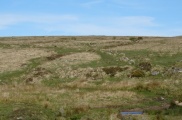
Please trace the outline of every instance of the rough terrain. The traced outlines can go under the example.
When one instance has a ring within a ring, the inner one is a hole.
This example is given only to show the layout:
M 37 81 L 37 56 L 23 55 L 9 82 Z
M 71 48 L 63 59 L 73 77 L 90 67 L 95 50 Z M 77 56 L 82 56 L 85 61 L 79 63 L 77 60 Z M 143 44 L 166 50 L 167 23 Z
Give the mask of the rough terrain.
M 139 119 L 144 118 L 147 120 L 180 120 L 182 117 L 182 87 L 182 37 L 157 37 L 103 36 L 42 36 L 38 37 L 0 37 L 0 119 L 5 120 L 25 120 L 29 119 L 44 120 L 120 120 L 118 113 L 122 111 L 144 111 L 143 115 L 133 119 Z

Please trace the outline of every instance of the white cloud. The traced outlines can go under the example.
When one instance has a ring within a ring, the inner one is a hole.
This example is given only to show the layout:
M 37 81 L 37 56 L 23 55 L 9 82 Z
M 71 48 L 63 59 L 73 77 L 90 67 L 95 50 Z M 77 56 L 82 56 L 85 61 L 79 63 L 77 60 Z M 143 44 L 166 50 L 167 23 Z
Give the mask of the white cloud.
M 132 0 L 132 2 L 128 0 L 112 0 L 113 3 L 116 3 L 114 4 L 122 8 L 127 7 L 128 9 L 128 7 L 132 9 L 146 9 L 147 8 L 145 4 L 146 4 L 146 1 Z
M 21 24 L 23 22 L 40 23 L 38 24 L 53 24 L 61 22 L 65 22 L 76 21 L 78 20 L 78 17 L 77 16 L 69 15 L 51 15 L 47 14 L 49 15 L 44 14 L 42 15 L 43 14 L 38 15 L 40 14 L 34 15 L 23 15 L 15 14 L 17 15 L 13 14 L 0 14 L 0 18 L 4 18 L 2 19 L 0 19 L 0 29 L 4 29 L 12 25 L 19 24 Z
M 132 16 L 116 17 L 110 18 L 104 17 L 93 19 L 91 20 L 93 21 L 85 21 L 84 17 L 79 17 L 75 15 L 48 15 L 44 14 L 38 15 L 28 15 L 4 14 L 0 14 L 0 18 L 4 18 L 0 20 L 0 30 L 3 30 L 7 28 L 11 31 L 11 27 L 14 25 L 22 25 L 22 23 L 27 23 L 27 24 L 32 23 L 31 26 L 34 30 L 35 35 L 39 35 L 39 33 L 41 30 L 41 33 L 45 33 L 45 35 L 53 35 L 57 33 L 57 34 L 64 35 L 144 35 L 155 36 L 159 35 L 168 36 L 180 33 L 182 32 L 182 30 L 180 29 L 171 28 L 170 30 L 165 30 L 165 26 L 161 26 L 160 24 L 156 23 L 155 18 L 147 16 Z M 24 24 L 25 26 L 21 26 L 23 27 L 27 27 L 26 26 L 26 24 Z M 20 33 L 24 31 L 20 31 L 19 33 Z
M 159 35 L 160 32 L 159 31 L 155 32 L 152 28 L 156 28 L 160 26 L 160 25 L 156 23 L 154 18 L 153 17 L 143 16 L 127 16 L 125 17 L 106 18 L 98 18 L 94 21 L 88 22 L 83 22 L 85 23 L 78 21 L 77 23 L 67 24 L 61 24 L 58 26 L 53 26 L 51 27 L 51 31 L 65 31 L 63 32 L 67 35 L 151 35 L 149 36 L 155 35 Z M 50 31 L 50 27 L 46 27 L 49 28 Z
M 1 17 L 0 22 L 0 29 L 4 29 L 8 26 L 12 25 L 22 20 L 18 17 L 20 16 L 16 16 L 16 17 L 13 15 L 6 14 L 4 15 L 0 15 L 0 19 Z
M 157 26 L 159 25 L 154 22 L 155 19 L 153 17 L 143 16 L 126 16 L 128 17 L 124 17 L 118 18 L 117 23 L 119 23 L 123 26 L 137 26 L 141 27 L 142 26 L 146 27 L 153 26 Z
M 99 4 L 103 2 L 103 0 L 92 0 L 94 1 L 82 3 L 81 6 L 84 7 L 89 8 L 95 5 Z
M 131 3 L 131 1 L 123 0 L 113 0 L 113 2 L 114 2 L 121 5 L 130 5 L 131 6 L 138 5 L 138 2 L 135 1 L 137 0 L 133 0 Z
M 78 17 L 77 16 L 69 15 L 37 15 L 35 16 L 30 16 L 25 18 L 26 20 L 26 21 L 38 23 L 53 23 L 67 21 L 77 21 L 78 19 Z
M 160 30 L 155 30 L 156 34 L 164 36 L 181 36 L 182 34 L 182 29 L 180 28 L 176 28 L 172 27 L 174 28 Z
M 2 29 L 9 26 L 16 24 L 21 24 L 22 22 L 33 23 L 34 23 L 36 27 L 35 29 L 39 28 L 37 29 L 44 31 L 48 33 L 52 33 L 60 31 L 67 34 L 67 35 L 71 34 L 76 35 L 132 35 L 147 34 L 146 31 L 147 31 L 147 27 L 152 27 L 158 25 L 154 22 L 154 18 L 145 16 L 127 16 L 123 17 L 107 18 L 98 18 L 92 21 L 88 22 L 89 21 L 82 22 L 80 21 L 84 19 L 73 15 L 45 15 L 47 14 L 41 15 L 14 15 L 10 14 L 8 15 L 0 15 L 1 18 L 5 18 L 0 20 L 0 28 Z M 104 23 L 104 25 L 101 24 Z

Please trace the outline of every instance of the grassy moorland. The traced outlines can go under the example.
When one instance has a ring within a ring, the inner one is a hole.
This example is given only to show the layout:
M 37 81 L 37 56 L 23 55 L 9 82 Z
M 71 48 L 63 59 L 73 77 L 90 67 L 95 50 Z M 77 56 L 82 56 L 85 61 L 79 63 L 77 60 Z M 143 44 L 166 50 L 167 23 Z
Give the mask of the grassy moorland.
M 64 36 L 60 37 L 47 37 L 1 37 L 0 40 L 0 120 L 87 120 L 119 120 L 118 115 L 119 111 L 144 111 L 143 116 L 138 116 L 132 119 L 136 119 L 157 120 L 180 120 L 182 117 L 182 66 L 182 37 L 138 37 L 86 36 L 68 37 Z

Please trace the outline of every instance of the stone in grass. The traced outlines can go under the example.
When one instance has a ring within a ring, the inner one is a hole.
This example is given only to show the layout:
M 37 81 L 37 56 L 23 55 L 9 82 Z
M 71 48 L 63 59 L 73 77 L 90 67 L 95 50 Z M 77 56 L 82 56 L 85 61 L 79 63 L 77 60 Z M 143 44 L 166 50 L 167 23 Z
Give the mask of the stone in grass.
M 178 73 L 182 73 L 182 62 L 176 62 L 175 65 L 168 69 L 168 73 L 174 74 Z
M 160 74 L 160 71 L 156 70 L 152 71 L 151 74 L 152 76 L 156 76 Z
M 136 70 L 132 70 L 129 76 L 130 77 L 135 77 L 139 78 L 140 77 L 144 77 L 145 75 L 145 74 L 142 70 L 138 69 L 134 69 Z
M 163 75 L 164 71 L 165 71 L 165 67 L 164 67 L 157 65 L 153 67 L 152 68 L 150 72 L 150 75 L 155 76 L 159 75 Z
M 173 102 L 178 106 L 182 107 L 182 102 L 176 101 Z
M 165 70 L 164 73 L 166 76 L 171 76 L 169 77 L 182 73 L 182 68 L 176 67 L 174 66 L 170 68 Z
M 178 100 L 174 101 L 171 101 L 170 106 L 170 108 L 173 108 L 177 106 L 180 107 L 182 107 L 182 102 L 178 101 Z

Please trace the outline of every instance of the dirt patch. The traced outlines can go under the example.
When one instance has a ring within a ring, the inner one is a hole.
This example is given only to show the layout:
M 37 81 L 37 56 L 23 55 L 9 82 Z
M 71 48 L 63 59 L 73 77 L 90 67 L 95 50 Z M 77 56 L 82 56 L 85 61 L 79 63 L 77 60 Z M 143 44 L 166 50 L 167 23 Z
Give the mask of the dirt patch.
M 28 60 L 35 58 L 41 57 L 48 56 L 52 54 L 52 52 L 45 51 L 45 50 L 29 48 L 30 49 L 0 49 L 0 73 L 6 71 L 11 71 L 19 69 L 23 66 L 21 65 L 24 64 L 28 62 Z

